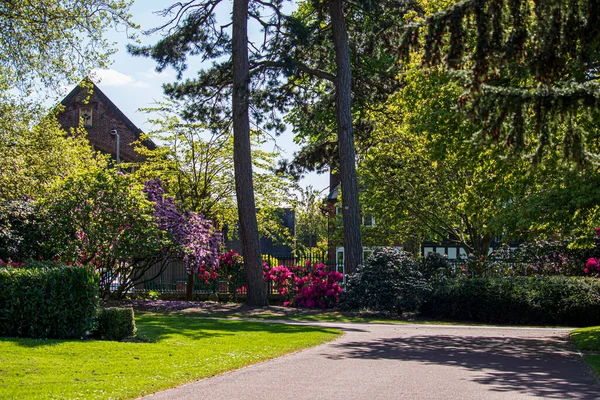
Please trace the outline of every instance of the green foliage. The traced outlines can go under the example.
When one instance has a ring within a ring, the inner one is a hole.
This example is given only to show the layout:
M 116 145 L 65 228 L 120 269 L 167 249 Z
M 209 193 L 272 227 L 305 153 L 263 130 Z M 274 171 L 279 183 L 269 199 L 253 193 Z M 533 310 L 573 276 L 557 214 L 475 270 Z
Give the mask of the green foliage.
M 47 259 L 58 258 L 67 262 L 78 262 L 94 265 L 101 275 L 101 295 L 105 296 L 112 292 L 111 285 L 117 285 L 116 296 L 121 296 L 153 265 L 166 266 L 173 242 L 171 235 L 160 229 L 154 216 L 154 204 L 148 200 L 142 186 L 132 176 L 123 174 L 113 169 L 99 168 L 91 168 L 86 171 L 69 177 L 53 187 L 46 197 L 39 202 L 39 211 L 43 219 L 43 224 L 40 228 L 44 235 L 43 248 L 43 256 Z
M 36 230 L 36 216 L 33 201 L 29 200 L 0 200 L 0 260 L 26 260 L 31 254 L 39 254 L 38 236 Z
M 166 192 L 172 196 L 188 210 L 201 213 L 220 227 L 238 227 L 238 215 L 235 191 L 234 166 L 233 162 L 234 146 L 233 135 L 229 129 L 215 132 L 205 123 L 196 121 L 185 113 L 184 101 L 165 100 L 156 108 L 145 109 L 149 112 L 157 113 L 158 117 L 151 120 L 156 129 L 148 134 L 151 138 L 165 144 L 152 150 L 140 145 L 135 149 L 147 159 L 140 165 L 135 174 L 141 182 L 151 179 L 160 179 Z M 278 208 L 284 207 L 284 200 L 290 197 L 293 186 L 290 180 L 285 177 L 274 174 L 275 160 L 279 153 L 263 150 L 269 143 L 260 131 L 252 131 L 251 138 L 253 173 L 253 185 L 257 206 L 257 215 L 260 233 L 266 237 L 291 239 L 276 214 Z M 238 232 L 231 232 L 233 237 Z
M 107 162 L 101 157 L 95 157 L 82 129 L 74 130 L 68 134 L 61 128 L 53 114 L 46 117 L 33 127 L 29 126 L 33 117 L 29 114 L 30 110 L 19 107 L 20 111 L 27 114 L 11 122 L 11 126 L 5 129 L 3 123 L 9 122 L 4 120 L 0 127 L 0 158 L 2 162 L 3 172 L 0 176 L 0 200 L 22 200 L 26 197 L 38 197 L 44 194 L 56 180 L 86 169 L 92 166 L 104 166 Z M 44 112 L 40 110 L 35 112 Z
M 152 290 L 148 292 L 146 298 L 149 300 L 158 300 L 160 297 L 161 293 L 157 291 L 152 291 Z
M 0 33 L 0 88 L 20 89 L 23 94 L 42 89 L 56 90 L 61 83 L 79 81 L 82 75 L 87 75 L 94 67 L 108 67 L 110 55 L 115 52 L 114 44 L 106 40 L 103 35 L 107 29 L 119 26 L 130 29 L 135 27 L 128 12 L 132 0 L 91 0 L 83 2 L 79 0 L 42 0 L 36 1 L 26 0 L 14 2 L 4 2 L 0 16 L 0 23 L 4 28 Z
M 491 150 L 477 148 L 468 144 L 469 137 L 481 127 L 465 120 L 465 115 L 452 106 L 463 90 L 442 71 L 422 72 L 410 65 L 404 77 L 405 87 L 390 98 L 380 111 L 371 113 L 375 128 L 371 135 L 374 142 L 364 147 L 359 170 L 365 189 L 362 195 L 364 204 L 375 213 L 377 220 L 386 221 L 374 230 L 383 230 L 398 243 L 425 238 L 455 242 L 478 258 L 487 257 L 489 247 L 500 226 L 498 222 L 512 198 L 521 196 L 527 187 L 532 186 L 533 177 L 525 173 L 527 163 L 517 158 L 500 158 Z
M 599 30 L 600 8 L 596 1 L 580 0 L 550 1 L 514 0 L 469 0 L 446 2 L 421 1 L 436 4 L 440 10 L 430 9 L 426 19 L 422 19 L 406 27 L 400 45 L 401 59 L 405 62 L 416 53 L 423 57 L 424 66 L 442 65 L 454 71 L 468 91 L 458 102 L 458 106 L 466 106 L 474 117 L 484 125 L 477 138 L 485 142 L 526 154 L 530 145 L 534 145 L 533 161 L 539 162 L 545 152 L 553 152 L 560 145 L 563 158 L 580 166 L 597 161 L 596 133 L 590 135 L 585 126 L 597 121 L 598 97 L 597 69 L 599 64 L 600 28 Z
M 305 252 L 311 252 L 314 250 L 326 251 L 326 243 L 328 223 L 327 218 L 327 211 L 324 200 L 319 191 L 313 189 L 311 185 L 300 191 L 299 199 L 294 202 L 296 222 L 295 229 L 297 250 L 305 250 Z
M 404 311 L 414 311 L 418 309 L 424 297 L 431 289 L 424 276 L 419 270 L 419 264 L 407 253 L 388 248 L 376 250 L 370 258 L 358 268 L 356 273 L 348 277 L 346 291 L 343 295 L 341 301 L 342 308 L 355 309 L 364 308 L 379 311 L 402 313 Z
M 538 240 L 523 243 L 515 248 L 505 247 L 494 249 L 493 258 L 488 264 L 487 269 L 489 275 L 504 276 L 562 275 L 567 276 L 584 276 L 583 269 L 588 259 L 597 256 L 598 252 L 597 248 L 575 248 L 572 241 Z
M 107 340 L 114 340 L 116 341 L 131 337 L 135 335 L 137 329 L 135 323 L 133 308 L 125 308 L 111 307 L 109 308 L 101 308 L 98 312 L 96 319 L 96 325 L 93 333 L 102 339 Z
M 90 266 L 48 266 L 41 268 L 0 268 L 0 336 L 11 336 L 53 338 L 82 338 L 92 329 L 98 303 L 98 293 L 99 279 L 97 274 Z
M 527 196 L 517 197 L 508 205 L 501 222 L 507 231 L 513 237 L 529 241 L 539 238 L 547 238 L 574 237 L 577 246 L 589 246 L 591 242 L 591 230 L 600 220 L 600 208 L 597 203 L 600 196 L 600 176 L 595 169 L 581 170 L 566 170 L 559 168 L 553 172 L 551 168 L 544 168 L 543 174 L 547 177 L 538 186 L 538 190 L 533 190 Z M 596 127 L 590 127 L 590 132 Z
M 554 276 L 550 277 L 475 278 L 471 279 L 465 278 L 446 281 L 436 286 L 421 308 L 423 315 L 432 317 L 492 323 L 529 325 L 550 325 L 587 326 L 600 324 L 600 280 L 592 278 Z
M 430 281 L 438 281 L 445 278 L 453 275 L 453 269 L 451 265 L 448 260 L 447 256 L 436 253 L 429 253 L 420 263 L 420 269 L 425 279 L 428 279 Z
M 293 92 L 283 92 L 292 98 L 290 110 L 285 120 L 292 125 L 296 141 L 303 146 L 291 163 L 283 162 L 282 168 L 297 176 L 301 176 L 306 170 L 323 172 L 329 168 L 337 170 L 338 164 L 336 106 L 334 84 L 337 73 L 336 57 L 332 36 L 332 21 L 329 14 L 329 1 L 300 1 L 297 10 L 286 21 L 285 29 L 288 39 L 280 47 L 278 55 L 288 66 L 285 75 L 287 79 L 286 85 L 294 88 Z M 404 15 L 415 6 L 413 2 L 400 3 L 396 1 L 373 1 L 343 2 L 348 42 L 351 52 L 350 65 L 352 76 L 352 113 L 355 138 L 358 143 L 368 143 L 373 127 L 368 115 L 369 110 L 376 109 L 402 85 L 401 81 L 397 79 L 402 67 L 396 60 L 394 40 L 398 33 Z

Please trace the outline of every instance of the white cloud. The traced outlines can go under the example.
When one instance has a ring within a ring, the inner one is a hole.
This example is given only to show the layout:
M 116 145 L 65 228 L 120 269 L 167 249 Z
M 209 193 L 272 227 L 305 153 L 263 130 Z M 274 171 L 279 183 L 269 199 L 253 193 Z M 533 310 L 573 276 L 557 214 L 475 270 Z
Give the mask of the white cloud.
M 127 87 L 146 88 L 150 86 L 146 82 L 136 79 L 129 75 L 124 74 L 113 69 L 108 69 L 98 70 L 98 69 L 93 71 L 92 76 L 92 80 L 104 86 L 116 86 L 121 87 L 125 86 Z
M 145 71 L 140 73 L 139 76 L 146 80 L 154 80 L 156 79 L 162 81 L 170 81 L 175 80 L 175 73 L 171 70 L 167 69 L 161 72 L 157 72 L 155 68 L 150 68 Z

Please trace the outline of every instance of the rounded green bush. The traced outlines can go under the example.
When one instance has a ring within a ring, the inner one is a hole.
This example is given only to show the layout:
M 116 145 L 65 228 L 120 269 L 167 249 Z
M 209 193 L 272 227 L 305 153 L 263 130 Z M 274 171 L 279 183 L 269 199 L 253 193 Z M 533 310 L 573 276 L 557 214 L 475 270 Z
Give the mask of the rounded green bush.
M 348 277 L 346 291 L 343 295 L 341 301 L 342 307 L 348 309 L 370 309 L 370 310 L 401 313 L 405 311 L 413 311 L 417 310 L 423 298 L 431 289 L 427 280 L 420 271 L 419 265 L 409 253 L 399 251 L 389 248 L 383 248 L 375 251 L 369 259 L 363 265 L 359 266 L 356 273 Z
M 105 340 L 121 340 L 134 336 L 137 329 L 135 324 L 133 308 L 128 308 L 110 307 L 100 309 L 98 313 L 95 334 L 98 337 Z

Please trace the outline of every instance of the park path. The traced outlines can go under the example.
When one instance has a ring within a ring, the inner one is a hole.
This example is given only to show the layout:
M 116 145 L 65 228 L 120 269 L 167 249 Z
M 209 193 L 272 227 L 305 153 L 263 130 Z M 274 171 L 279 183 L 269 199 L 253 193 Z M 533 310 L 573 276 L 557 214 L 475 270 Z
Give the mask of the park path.
M 242 399 L 246 400 L 265 399 L 295 400 L 308 399 L 526 399 L 536 398 L 557 399 L 600 399 L 600 386 L 567 338 L 568 329 L 482 327 L 427 325 L 398 325 L 343 323 L 309 323 L 315 325 L 340 328 L 346 333 L 332 342 L 208 379 L 202 380 L 148 396 L 148 400 L 171 399 Z

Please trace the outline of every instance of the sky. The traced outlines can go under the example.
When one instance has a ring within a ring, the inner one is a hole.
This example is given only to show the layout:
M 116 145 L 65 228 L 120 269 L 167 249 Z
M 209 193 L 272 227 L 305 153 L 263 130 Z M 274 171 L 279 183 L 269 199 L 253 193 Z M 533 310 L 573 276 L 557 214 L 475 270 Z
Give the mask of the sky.
M 152 59 L 130 56 L 126 50 L 127 43 L 135 43 L 127 37 L 126 32 L 109 31 L 106 36 L 109 40 L 116 43 L 117 52 L 113 57 L 113 62 L 109 69 L 93 71 L 94 81 L 107 96 L 130 118 L 133 123 L 146 132 L 151 132 L 152 126 L 148 121 L 152 116 L 139 110 L 141 108 L 151 107 L 163 98 L 162 84 L 176 81 L 176 74 L 174 70 L 168 69 L 160 73 L 155 70 L 156 64 Z M 151 29 L 161 25 L 162 18 L 154 13 L 177 1 L 153 0 L 136 0 L 131 9 L 134 22 L 141 26 L 142 31 Z M 290 159 L 299 148 L 293 141 L 293 134 L 289 128 L 285 133 L 276 138 L 276 143 L 282 153 L 280 157 Z M 303 186 L 310 185 L 319 190 L 327 189 L 329 182 L 328 174 L 320 174 L 312 173 L 299 182 Z M 193 78 L 198 70 L 204 66 L 197 60 L 190 60 L 188 69 L 184 74 L 183 78 Z M 228 19 L 231 8 L 230 3 L 226 1 L 223 6 L 217 12 L 217 18 Z M 138 33 L 139 38 L 143 44 L 153 44 L 161 38 L 160 34 L 145 36 Z M 258 27 L 250 25 L 249 31 L 250 40 L 260 34 Z M 274 144 L 272 144 L 264 150 L 274 150 Z

